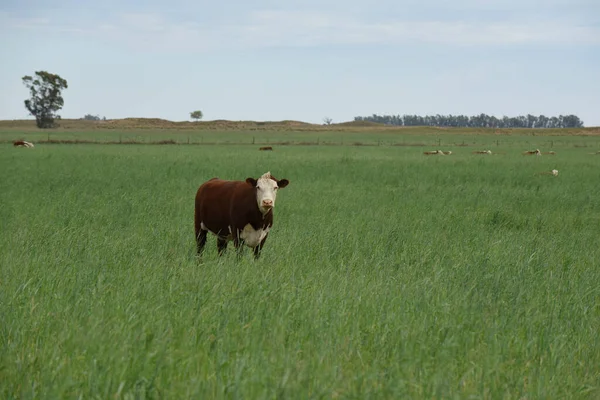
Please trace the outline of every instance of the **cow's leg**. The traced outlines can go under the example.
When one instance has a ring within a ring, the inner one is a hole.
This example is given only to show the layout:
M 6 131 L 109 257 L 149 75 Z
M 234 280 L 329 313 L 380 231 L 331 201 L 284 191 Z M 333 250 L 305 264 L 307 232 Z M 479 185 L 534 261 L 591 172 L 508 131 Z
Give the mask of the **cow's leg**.
M 227 247 L 228 243 L 227 239 L 225 239 L 218 237 L 217 239 L 217 243 L 218 255 L 220 256 L 223 254 Z
M 241 259 L 243 252 L 244 245 L 242 240 L 240 243 L 237 248 L 236 250 L 237 254 L 237 258 L 240 259 Z
M 201 229 L 197 229 L 196 232 L 197 253 L 198 255 L 202 255 L 207 239 L 207 231 Z
M 262 248 L 263 248 L 266 241 L 268 235 L 267 234 L 255 248 L 254 246 L 254 256 L 255 260 L 259 259 Z
M 234 247 L 235 247 L 238 259 L 241 258 L 243 249 L 244 241 L 241 237 L 240 238 L 241 233 L 240 231 L 236 231 L 236 232 L 233 236 Z

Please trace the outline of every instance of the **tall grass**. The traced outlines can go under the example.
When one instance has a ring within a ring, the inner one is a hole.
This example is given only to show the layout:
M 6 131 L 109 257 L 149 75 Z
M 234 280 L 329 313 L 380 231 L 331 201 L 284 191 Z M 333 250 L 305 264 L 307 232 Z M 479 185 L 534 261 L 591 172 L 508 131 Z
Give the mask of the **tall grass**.
M 600 159 L 581 149 L 567 148 L 556 156 L 524 157 L 508 149 L 504 156 L 474 156 L 465 148 L 448 157 L 424 157 L 419 149 L 404 147 L 282 147 L 266 154 L 248 146 L 38 146 L 34 149 L 16 149 L 0 146 L 0 223 L 0 397 L 5 398 L 318 398 L 598 398 L 600 394 L 600 249 L 598 245 Z M 240 262 L 231 251 L 218 259 L 215 240 L 210 236 L 203 260 L 195 259 L 193 235 L 193 197 L 199 184 L 214 176 L 237 180 L 269 171 L 292 182 L 278 194 L 274 226 L 260 260 L 254 263 L 248 249 Z M 536 174 L 555 168 L 561 172 L 558 177 Z

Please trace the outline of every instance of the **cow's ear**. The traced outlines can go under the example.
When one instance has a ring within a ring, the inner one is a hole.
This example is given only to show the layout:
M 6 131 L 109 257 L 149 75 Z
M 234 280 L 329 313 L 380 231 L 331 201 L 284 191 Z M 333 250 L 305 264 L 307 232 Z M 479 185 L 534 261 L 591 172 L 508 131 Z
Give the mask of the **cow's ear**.
M 289 180 L 285 179 L 282 179 L 277 182 L 278 183 L 278 187 L 280 188 L 284 188 L 285 187 L 289 184 Z
M 257 184 L 257 180 L 253 178 L 250 177 L 246 179 L 246 182 L 252 186 L 253 187 L 255 187 Z

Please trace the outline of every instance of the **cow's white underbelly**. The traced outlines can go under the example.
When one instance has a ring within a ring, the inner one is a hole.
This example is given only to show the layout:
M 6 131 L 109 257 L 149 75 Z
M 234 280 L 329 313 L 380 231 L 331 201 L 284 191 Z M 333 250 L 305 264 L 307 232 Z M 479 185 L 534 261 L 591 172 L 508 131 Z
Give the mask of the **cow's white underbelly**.
M 247 224 L 242 231 L 240 235 L 241 239 L 243 239 L 246 245 L 250 247 L 256 247 L 266 236 L 269 231 L 269 227 L 262 229 L 255 230 L 250 224 Z
M 269 227 L 262 229 L 255 230 L 251 225 L 252 224 L 247 224 L 241 232 L 240 234 L 240 238 L 243 239 L 245 244 L 250 247 L 256 247 L 266 236 L 270 229 Z M 222 236 L 218 235 L 214 232 L 207 228 L 205 224 L 201 221 L 201 229 L 209 232 L 221 238 L 229 241 L 233 239 L 233 236 L 231 232 L 231 227 L 229 227 L 229 234 L 226 236 Z
M 207 231 L 216 236 L 222 239 L 228 240 L 229 241 L 233 239 L 233 237 L 231 231 L 231 227 L 229 227 L 229 234 L 226 236 L 219 235 L 208 228 L 204 223 L 205 222 L 201 222 L 200 227 L 203 230 Z

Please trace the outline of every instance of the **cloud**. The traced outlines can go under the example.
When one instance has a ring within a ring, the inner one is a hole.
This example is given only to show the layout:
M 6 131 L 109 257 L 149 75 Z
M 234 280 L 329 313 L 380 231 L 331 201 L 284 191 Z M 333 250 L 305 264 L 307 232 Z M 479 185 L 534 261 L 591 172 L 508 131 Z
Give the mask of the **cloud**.
M 0 12 L 0 33 L 13 33 L 25 31 L 42 33 L 47 32 L 72 32 L 82 33 L 86 31 L 85 27 L 80 27 L 75 24 L 58 24 L 54 22 L 53 18 L 47 17 L 16 17 L 6 12 Z
M 244 31 L 249 41 L 261 40 L 268 36 L 280 45 L 293 45 L 350 44 L 365 43 L 384 44 L 435 43 L 453 45 L 494 45 L 517 44 L 600 44 L 600 28 L 589 26 L 581 26 L 567 20 L 476 22 L 456 20 L 446 21 L 423 20 L 419 21 L 405 20 L 393 20 L 370 22 L 354 18 L 316 14 L 279 11 L 263 11 L 251 14 L 249 19 L 250 23 L 238 29 Z
M 453 46 L 550 45 L 600 45 L 600 30 L 598 26 L 582 24 L 579 20 L 566 18 L 542 19 L 508 19 L 493 21 L 463 20 L 457 19 L 417 20 L 364 17 L 304 11 L 263 10 L 253 12 L 229 22 L 196 23 L 192 21 L 168 19 L 158 13 L 133 13 L 119 14 L 104 20 L 64 23 L 56 23 L 50 18 L 15 18 L 5 13 L 0 19 L 4 26 L 3 30 L 27 30 L 39 32 L 55 31 L 62 32 L 78 32 L 101 40 L 125 44 L 132 48 L 144 51 L 174 52 L 189 51 L 207 51 L 213 49 L 231 49 L 277 47 L 310 47 L 340 45 L 381 44 L 397 45 L 408 44 L 437 44 Z
M 212 32 L 204 30 L 195 23 L 175 22 L 169 21 L 156 14 L 122 14 L 89 30 L 87 34 L 103 41 L 123 43 L 134 49 L 145 51 L 153 50 L 162 51 L 169 51 L 208 50 L 209 46 L 203 39 Z

